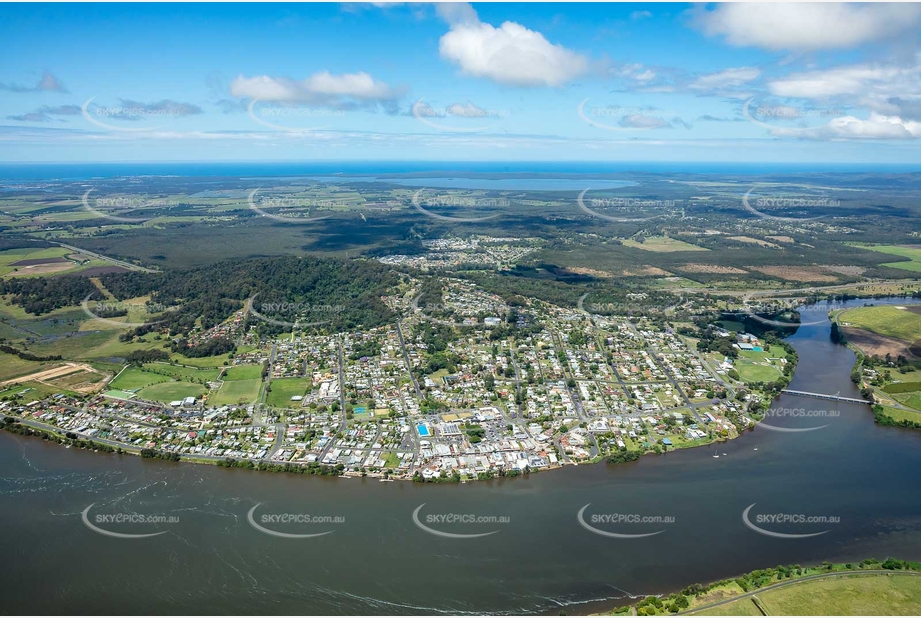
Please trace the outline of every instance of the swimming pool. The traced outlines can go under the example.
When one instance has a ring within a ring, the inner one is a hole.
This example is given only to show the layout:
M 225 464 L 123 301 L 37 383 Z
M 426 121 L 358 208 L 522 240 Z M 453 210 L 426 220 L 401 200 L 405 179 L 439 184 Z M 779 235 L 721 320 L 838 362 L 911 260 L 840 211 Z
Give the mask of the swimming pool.
M 417 430 L 420 436 L 423 437 L 427 437 L 431 434 L 427 426 L 423 425 L 419 424 L 421 425 L 417 425 Z

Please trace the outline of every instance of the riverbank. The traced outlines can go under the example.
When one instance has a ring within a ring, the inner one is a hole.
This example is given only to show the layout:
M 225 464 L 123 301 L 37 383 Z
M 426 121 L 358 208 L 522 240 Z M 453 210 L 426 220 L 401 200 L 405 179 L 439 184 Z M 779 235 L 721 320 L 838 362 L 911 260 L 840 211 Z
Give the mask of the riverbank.
M 921 322 L 919 306 L 915 298 L 905 298 L 908 302 L 895 306 L 888 304 L 874 305 L 832 312 L 832 341 L 846 346 L 855 353 L 856 359 L 851 375 L 852 382 L 860 388 L 862 396 L 870 401 L 876 422 L 881 425 L 917 429 L 921 429 L 921 358 L 911 352 L 921 344 Z
M 913 596 L 906 605 L 904 596 L 872 595 L 875 613 L 890 615 L 921 613 L 921 563 L 889 558 L 883 561 L 870 558 L 856 563 L 837 563 L 825 562 L 820 565 L 807 566 L 793 565 L 761 569 L 706 585 L 694 584 L 667 596 L 648 596 L 638 603 L 622 606 L 601 615 L 623 616 L 628 615 L 812 615 L 819 613 L 831 615 L 862 615 L 866 613 L 862 607 L 855 607 L 859 601 L 866 602 L 867 592 L 865 587 L 860 588 L 859 595 L 848 595 L 824 589 L 819 596 L 819 584 L 833 580 L 844 580 L 854 577 L 887 577 L 893 575 L 909 575 L 919 578 L 911 582 Z M 765 593 L 796 585 L 796 594 L 786 594 L 782 604 L 768 612 L 764 605 L 770 602 L 774 606 L 774 599 L 767 600 Z M 818 595 L 820 611 L 813 607 L 804 607 L 808 603 L 816 604 Z M 789 611 L 777 612 L 781 607 L 786 607 Z

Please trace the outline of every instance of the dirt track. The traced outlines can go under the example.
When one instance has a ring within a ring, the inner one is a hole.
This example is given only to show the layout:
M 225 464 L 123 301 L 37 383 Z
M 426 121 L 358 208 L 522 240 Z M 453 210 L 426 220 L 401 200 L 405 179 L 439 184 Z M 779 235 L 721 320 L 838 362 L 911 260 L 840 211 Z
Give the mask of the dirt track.
M 29 381 L 46 381 L 79 371 L 95 371 L 89 364 L 68 362 L 61 366 L 56 367 L 16 378 L 2 382 L 0 386 L 4 386 Z

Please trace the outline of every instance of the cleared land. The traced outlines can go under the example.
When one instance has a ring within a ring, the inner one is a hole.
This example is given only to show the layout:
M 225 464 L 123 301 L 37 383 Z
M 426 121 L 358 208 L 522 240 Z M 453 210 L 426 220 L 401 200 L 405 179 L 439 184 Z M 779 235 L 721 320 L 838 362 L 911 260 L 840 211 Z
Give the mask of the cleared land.
M 884 266 L 915 272 L 921 272 L 921 246 L 905 245 L 861 245 L 862 248 L 887 254 L 906 258 L 910 261 L 891 262 L 882 264 Z
M 909 307 L 885 306 L 875 306 L 873 307 L 860 307 L 847 310 L 839 315 L 839 322 L 844 326 L 858 328 L 882 335 L 899 339 L 909 343 L 921 338 L 921 314 L 912 311 Z
M 836 317 L 842 327 L 848 342 L 857 347 L 867 354 L 883 356 L 889 354 L 894 358 L 902 355 L 912 361 L 921 360 L 921 306 L 877 306 L 855 308 L 843 312 Z
M 676 239 L 665 236 L 653 237 L 646 238 L 644 242 L 640 243 L 632 239 L 624 240 L 622 245 L 653 252 L 670 252 L 691 251 L 700 252 L 709 251 L 709 249 L 695 245 Z

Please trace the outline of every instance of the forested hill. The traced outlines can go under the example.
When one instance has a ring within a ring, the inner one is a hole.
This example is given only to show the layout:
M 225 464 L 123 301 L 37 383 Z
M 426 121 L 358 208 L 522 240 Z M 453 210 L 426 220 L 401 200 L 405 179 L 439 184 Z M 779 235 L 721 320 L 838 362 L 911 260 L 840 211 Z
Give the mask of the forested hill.
M 121 301 L 149 295 L 153 304 L 169 308 L 157 322 L 159 328 L 167 326 L 172 334 L 184 334 L 200 319 L 204 329 L 217 324 L 245 306 L 247 300 L 255 295 L 254 307 L 263 315 L 285 322 L 323 322 L 333 329 L 349 329 L 376 326 L 394 320 L 394 315 L 379 298 L 391 292 L 400 279 L 388 267 L 372 261 L 351 261 L 329 258 L 285 256 L 229 261 L 191 269 L 171 270 L 156 273 L 132 272 L 104 274 L 100 278 L 105 288 Z M 31 313 L 43 313 L 60 306 L 77 305 L 90 293 L 93 300 L 103 300 L 102 295 L 85 276 L 65 275 L 45 278 L 21 279 L 5 282 L 3 293 L 12 294 L 11 300 Z

